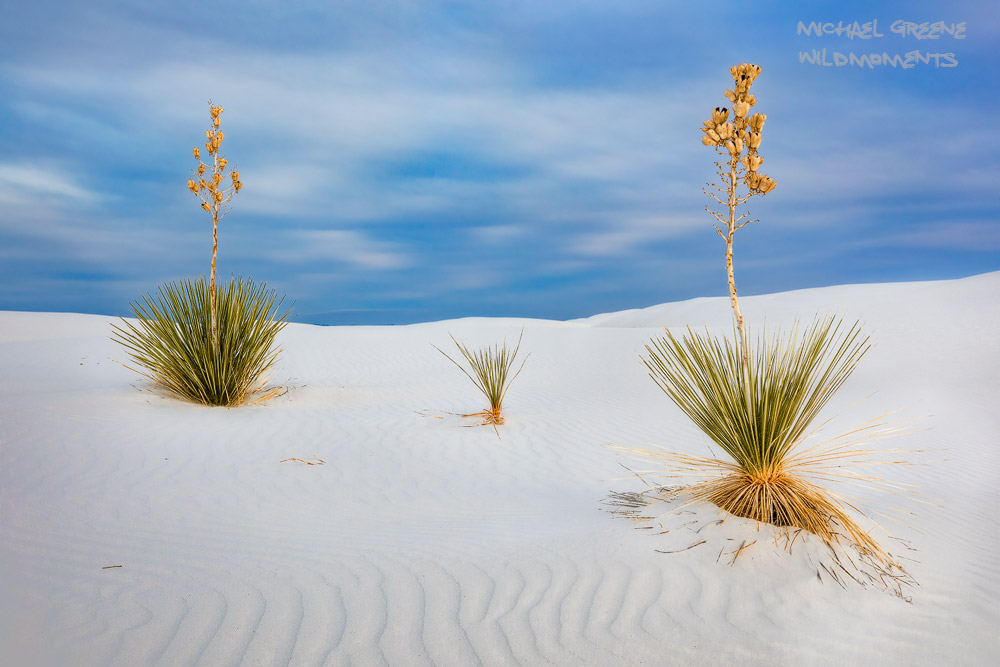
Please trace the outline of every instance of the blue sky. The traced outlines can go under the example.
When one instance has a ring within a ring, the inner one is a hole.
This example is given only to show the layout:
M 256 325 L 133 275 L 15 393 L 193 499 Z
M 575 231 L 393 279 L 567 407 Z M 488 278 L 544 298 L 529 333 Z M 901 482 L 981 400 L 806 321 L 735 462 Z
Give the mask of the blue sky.
M 239 168 L 244 186 L 220 227 L 219 274 L 251 275 L 294 301 L 296 321 L 330 324 L 403 323 L 469 316 L 513 316 L 564 319 L 726 292 L 723 241 L 715 234 L 701 187 L 714 177 L 715 152 L 701 144 L 700 127 L 730 85 L 729 66 L 750 61 L 764 68 L 753 89 L 767 121 L 761 153 L 778 189 L 747 206 L 758 222 L 736 233 L 736 279 L 742 295 L 835 284 L 952 278 L 1000 269 L 1000 131 L 996 122 L 1000 61 L 1000 14 L 985 2 L 732 2 L 704 3 L 642 0 L 447 2 L 234 2 L 0 1 L 0 309 L 129 314 L 129 303 L 165 281 L 209 272 L 212 222 L 185 185 L 209 122 L 208 99 L 222 105 L 223 153 Z M 913 67 L 809 64 L 798 55 L 826 48 L 826 58 L 919 52 L 925 61 Z M 873 22 L 880 37 L 797 34 L 797 22 Z M 963 40 L 945 33 L 932 40 L 890 30 L 895 22 L 965 24 Z

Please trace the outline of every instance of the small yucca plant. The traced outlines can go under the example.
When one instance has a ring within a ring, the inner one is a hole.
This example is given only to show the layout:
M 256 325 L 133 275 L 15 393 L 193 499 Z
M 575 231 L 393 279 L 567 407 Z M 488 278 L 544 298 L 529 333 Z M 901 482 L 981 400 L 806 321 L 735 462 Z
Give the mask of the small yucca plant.
M 474 416 L 483 418 L 484 424 L 499 425 L 504 423 L 502 404 L 511 383 L 520 373 L 527 359 L 527 355 L 517 371 L 511 374 L 523 336 L 523 329 L 513 351 L 509 351 L 504 340 L 503 346 L 486 347 L 472 351 L 452 336 L 450 336 L 471 369 L 471 373 L 441 349 L 433 346 L 460 369 L 488 399 L 490 407 L 482 412 L 462 415 L 466 417 Z
M 213 323 L 209 301 L 212 290 L 203 277 L 160 285 L 157 297 L 143 297 L 141 303 L 131 304 L 137 323 L 122 319 L 122 326 L 113 325 L 113 338 L 125 347 L 131 360 L 140 367 L 134 370 L 177 397 L 208 405 L 227 406 L 240 405 L 266 388 L 267 375 L 279 352 L 274 346 L 275 337 L 285 325 L 288 312 L 279 313 L 281 301 L 262 284 L 256 285 L 249 279 L 235 278 L 220 287 L 217 297 L 217 317 Z M 213 342 L 213 325 L 217 331 Z

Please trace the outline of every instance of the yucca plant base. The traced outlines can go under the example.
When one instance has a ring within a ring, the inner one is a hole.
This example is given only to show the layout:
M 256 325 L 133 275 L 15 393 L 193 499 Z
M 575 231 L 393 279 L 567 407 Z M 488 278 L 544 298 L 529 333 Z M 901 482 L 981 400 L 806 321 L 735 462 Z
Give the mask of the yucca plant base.
M 793 474 L 777 473 L 758 477 L 735 473 L 713 481 L 713 491 L 704 495 L 704 499 L 730 514 L 781 528 L 801 528 L 815 534 L 828 543 L 837 542 L 839 534 L 852 537 L 858 547 L 873 554 L 881 553 L 881 548 L 856 522 L 827 490 Z
M 288 312 L 278 313 L 282 302 L 262 284 L 238 277 L 216 287 L 216 309 L 217 343 L 213 342 L 209 284 L 204 278 L 186 279 L 161 285 L 156 295 L 131 304 L 136 323 L 122 319 L 122 326 L 113 326 L 113 338 L 125 348 L 136 371 L 171 394 L 186 400 L 207 405 L 234 406 L 242 404 L 265 388 L 268 372 L 280 352 L 274 346 L 276 334 L 285 326 Z

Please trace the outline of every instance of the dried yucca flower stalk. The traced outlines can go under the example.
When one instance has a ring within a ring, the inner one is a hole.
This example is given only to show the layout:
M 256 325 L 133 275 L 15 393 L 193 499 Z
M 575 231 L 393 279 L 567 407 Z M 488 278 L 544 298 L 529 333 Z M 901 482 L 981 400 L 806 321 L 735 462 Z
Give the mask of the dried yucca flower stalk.
M 193 154 L 198 163 L 197 168 L 193 170 L 197 179 L 188 179 L 188 189 L 202 200 L 202 208 L 212 216 L 213 228 L 213 245 L 210 286 L 209 290 L 211 319 L 211 334 L 213 346 L 218 346 L 218 333 L 216 303 L 216 284 L 215 279 L 218 241 L 217 234 L 219 220 L 228 213 L 227 207 L 232 198 L 242 187 L 238 170 L 232 169 L 229 175 L 232 182 L 226 186 L 222 185 L 228 161 L 220 152 L 224 134 L 220 128 L 221 121 L 220 117 L 224 110 L 221 106 L 215 106 L 209 100 L 212 128 L 206 131 L 205 149 L 210 157 L 210 167 L 202 161 L 199 147 L 193 148 Z
M 702 144 L 715 147 L 726 159 L 716 162 L 721 184 L 711 184 L 725 199 L 706 189 L 705 193 L 726 208 L 724 214 L 705 207 L 726 229 L 715 225 L 716 232 L 726 241 L 726 262 L 730 297 L 740 337 L 741 354 L 744 365 L 749 365 L 749 344 L 746 329 L 738 301 L 733 268 L 733 238 L 736 230 L 756 220 L 750 220 L 747 212 L 737 216 L 737 208 L 745 204 L 752 196 L 768 194 L 776 187 L 776 181 L 758 171 L 763 161 L 759 151 L 766 115 L 758 113 L 748 117 L 749 110 L 756 104 L 756 97 L 748 92 L 761 70 L 759 66 L 746 63 L 729 68 L 734 81 L 734 89 L 725 91 L 725 96 L 732 104 L 733 119 L 729 120 L 729 108 L 715 107 L 710 119 L 704 122 Z M 738 197 L 737 190 L 740 183 L 746 186 L 747 194 Z

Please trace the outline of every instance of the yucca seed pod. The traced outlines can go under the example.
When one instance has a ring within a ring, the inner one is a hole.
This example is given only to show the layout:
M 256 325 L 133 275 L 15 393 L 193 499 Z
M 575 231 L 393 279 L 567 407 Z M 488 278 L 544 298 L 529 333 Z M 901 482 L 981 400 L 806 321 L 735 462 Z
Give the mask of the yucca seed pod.
M 737 98 L 736 95 L 733 90 L 731 90 L 727 89 L 724 94 L 727 99 L 731 102 L 735 102 Z
M 712 119 L 715 125 L 719 125 L 725 123 L 728 117 L 728 109 L 724 107 L 720 108 L 718 106 L 714 109 Z

